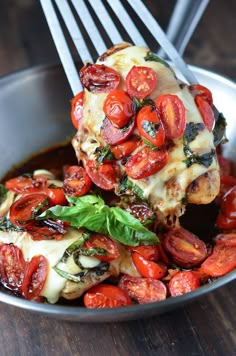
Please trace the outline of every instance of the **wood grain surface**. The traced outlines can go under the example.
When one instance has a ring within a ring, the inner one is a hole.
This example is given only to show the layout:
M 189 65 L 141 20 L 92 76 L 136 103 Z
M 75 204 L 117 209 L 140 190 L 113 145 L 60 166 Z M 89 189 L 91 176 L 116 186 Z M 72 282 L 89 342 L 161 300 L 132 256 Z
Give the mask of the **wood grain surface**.
M 183 307 L 159 316 L 142 320 L 118 323 L 92 324 L 62 321 L 39 315 L 0 303 L 0 356 L 26 356 L 53 355 L 68 356 L 72 355 L 93 356 L 119 356 L 140 355 L 144 356 L 155 355 L 165 356 L 169 355 L 194 356 L 202 355 L 211 356 L 236 355 L 236 281 L 235 281 Z M 59 61 L 38 1 L 32 0 L 0 0 L 0 76 L 25 68 Z M 236 81 L 236 48 L 235 44 L 236 10 L 236 2 L 232 0 L 211 0 L 209 5 L 187 48 L 184 56 L 187 62 L 219 73 Z M 175 1 L 164 0 L 146 1 L 164 27 Z

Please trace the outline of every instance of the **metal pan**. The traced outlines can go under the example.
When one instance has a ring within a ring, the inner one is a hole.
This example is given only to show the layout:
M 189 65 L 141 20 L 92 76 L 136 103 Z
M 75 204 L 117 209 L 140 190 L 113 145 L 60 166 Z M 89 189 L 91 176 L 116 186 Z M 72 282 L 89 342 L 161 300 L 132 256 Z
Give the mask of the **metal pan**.
M 52 66 L 27 70 L 10 75 L 0 80 L 0 150 L 1 154 L 0 179 L 10 169 L 39 151 L 58 144 L 75 133 L 70 121 L 70 102 L 72 95 L 69 89 L 63 70 L 60 66 Z M 170 298 L 164 301 L 145 305 L 137 305 L 113 309 L 104 309 L 92 310 L 70 305 L 51 305 L 34 303 L 14 296 L 4 289 L 0 289 L 0 301 L 26 310 L 43 314 L 61 319 L 84 322 L 100 322 L 129 320 L 152 316 L 160 314 L 182 305 L 218 288 L 235 279 L 236 275 L 236 270 L 211 283 L 203 286 L 195 291 L 176 298 Z M 195 67 L 191 67 L 199 82 L 212 90 L 217 108 L 223 112 L 228 121 L 227 134 L 229 141 L 224 147 L 224 155 L 234 161 L 234 170 L 236 174 L 236 84 L 214 73 Z

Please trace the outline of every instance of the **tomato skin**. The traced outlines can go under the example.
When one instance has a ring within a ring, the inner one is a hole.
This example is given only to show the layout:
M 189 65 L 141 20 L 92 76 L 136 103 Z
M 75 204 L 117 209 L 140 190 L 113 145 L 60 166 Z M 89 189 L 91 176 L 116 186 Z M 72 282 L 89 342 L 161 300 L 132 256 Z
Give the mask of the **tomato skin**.
M 96 161 L 91 159 L 88 159 L 85 165 L 85 167 L 86 171 L 93 183 L 102 189 L 107 190 L 112 190 L 114 189 L 117 177 L 119 175 L 118 168 L 116 165 L 109 163 L 104 163 L 100 164 Z
M 119 86 L 120 78 L 118 72 L 111 68 L 104 65 L 87 63 L 80 71 L 80 78 L 83 86 L 90 92 L 103 93 L 107 93 L 117 88 L 118 84 Z
M 114 126 L 119 128 L 123 127 L 128 124 L 129 118 L 130 120 L 133 116 L 135 112 L 135 104 L 126 92 L 122 90 L 115 90 L 111 92 L 107 95 L 107 96 L 104 103 L 103 110 L 107 118 L 111 121 Z
M 90 190 L 92 182 L 89 176 L 84 168 L 80 166 L 73 166 L 70 168 L 68 168 L 66 173 L 68 177 L 64 179 L 63 184 L 63 188 L 65 192 L 68 196 L 80 196 L 84 195 Z
M 231 232 L 233 233 L 223 233 L 219 234 L 213 238 L 213 242 L 214 241 L 216 245 L 224 245 L 236 247 L 236 232 Z
M 126 292 L 116 286 L 107 284 L 100 284 L 96 286 L 95 286 L 88 290 L 84 297 L 84 303 L 85 307 L 90 308 L 112 308 L 125 306 L 132 305 L 132 301 Z
M 167 295 L 167 289 L 164 283 L 159 280 L 151 278 L 138 277 L 134 277 L 127 275 L 123 275 L 120 279 L 118 286 L 123 290 L 126 291 L 129 296 L 133 299 L 137 300 L 139 304 L 145 304 L 158 301 L 165 300 Z
M 139 273 L 144 277 L 149 278 L 160 279 L 164 277 L 167 271 L 167 267 L 162 263 L 161 262 L 159 263 L 151 261 L 143 257 L 140 253 L 134 252 L 132 254 L 132 259 Z
M 136 136 L 134 136 L 124 142 L 117 145 L 111 147 L 111 151 L 114 156 L 116 160 L 120 160 L 127 157 L 131 155 L 131 153 L 143 142 Z
M 221 209 L 222 214 L 226 216 L 227 218 L 236 220 L 236 186 L 234 186 L 223 196 L 220 207 Z
M 32 223 L 35 217 L 44 211 L 48 208 L 49 208 L 49 200 L 47 195 L 42 193 L 31 193 L 33 194 L 26 195 L 17 200 L 11 205 L 10 210 L 10 219 L 11 223 L 19 227 L 26 227 Z
M 236 219 L 231 219 L 224 215 L 225 214 L 219 213 L 216 220 L 216 225 L 219 229 L 230 230 L 235 229 L 236 227 Z
M 200 84 L 193 84 L 189 86 L 189 89 L 193 97 L 200 96 L 205 100 L 206 100 L 211 107 L 213 104 L 213 99 L 212 94 L 210 90 L 204 86 Z
M 73 126 L 78 130 L 79 126 L 79 123 L 83 117 L 83 105 L 84 95 L 84 91 L 81 91 L 72 99 L 71 104 L 71 118 Z
M 162 243 L 164 248 L 170 255 L 174 262 L 176 262 L 180 267 L 190 268 L 199 265 L 207 256 L 207 249 L 205 243 L 196 236 L 190 232 L 181 227 L 177 228 L 174 228 L 168 231 L 164 238 Z
M 234 186 L 236 186 L 236 178 L 232 176 L 222 175 L 220 177 L 220 198 L 228 191 Z
M 147 146 L 146 146 L 129 158 L 125 166 L 127 175 L 133 179 L 140 179 L 148 177 L 156 173 L 162 169 L 166 164 L 168 160 L 168 154 L 165 149 L 159 150 L 153 150 Z
M 205 260 L 201 266 L 201 270 L 205 273 L 212 277 L 218 277 L 226 274 L 236 268 L 236 247 L 232 246 L 222 245 L 215 245 L 213 251 L 212 255 L 211 255 Z
M 140 98 L 144 98 L 151 94 L 155 87 L 157 83 L 157 76 L 154 70 L 149 67 L 141 66 L 133 66 L 129 72 L 126 77 L 126 86 L 128 94 L 132 97 Z
M 19 194 L 24 194 L 37 193 L 42 191 L 46 188 L 47 180 L 45 177 L 41 176 L 37 176 L 36 178 L 32 178 L 25 176 L 18 176 L 20 177 L 13 178 L 9 180 L 5 183 L 6 188 L 10 190 Z
M 85 246 L 86 248 L 95 247 L 104 248 L 107 252 L 107 254 L 103 256 L 104 255 L 96 255 L 93 257 L 97 257 L 99 260 L 104 261 L 110 261 L 118 258 L 120 255 L 117 245 L 113 240 L 106 236 L 98 233 L 93 233 L 90 237 L 88 241 L 85 242 Z
M 26 265 L 24 279 L 22 285 L 22 293 L 25 298 L 29 300 L 32 300 L 37 298 L 40 294 L 45 284 L 48 272 L 49 265 L 47 259 L 42 255 L 36 255 L 32 257 L 32 259 Z
M 165 265 L 170 266 L 171 264 L 171 262 L 164 249 L 160 243 L 158 246 L 157 244 L 159 255 L 159 260 L 163 262 L 164 262 Z
M 0 247 L 0 278 L 1 282 L 5 287 L 15 291 L 20 291 L 24 275 L 25 264 L 26 264 L 21 250 L 16 246 L 12 244 L 2 244 Z
M 231 163 L 228 159 L 219 154 L 217 154 L 218 161 L 220 169 L 220 174 L 224 176 L 231 176 L 232 172 L 232 168 Z
M 60 205 L 63 206 L 67 205 L 67 202 L 63 188 L 57 187 L 50 187 L 45 190 L 45 194 L 48 196 L 49 200 L 50 206 Z
M 163 125 L 159 118 L 158 113 L 156 109 L 149 105 L 150 106 L 145 106 L 138 112 L 136 120 L 137 120 L 137 127 L 141 137 L 143 137 L 156 147 L 162 147 L 165 141 L 165 133 Z
M 31 236 L 34 241 L 49 240 L 60 240 L 62 239 L 64 234 L 55 229 L 55 228 L 47 226 L 43 226 L 31 225 L 25 229 L 27 230 L 27 231 Z
M 195 102 L 198 108 L 203 120 L 205 126 L 209 132 L 211 132 L 213 128 L 214 124 L 214 115 L 213 111 L 211 107 L 206 100 L 205 100 L 200 96 L 196 96 L 195 98 Z
M 155 215 L 153 211 L 148 205 L 147 203 L 143 202 L 138 202 L 130 205 L 129 206 L 127 209 L 128 212 L 136 218 L 143 224 L 145 225 L 149 225 L 154 221 L 155 217 Z M 149 249 L 149 246 L 141 246 L 144 248 L 148 247 Z
M 200 281 L 196 274 L 195 274 L 190 271 L 181 271 L 174 275 L 171 279 L 169 283 L 169 290 L 172 297 L 175 297 L 183 295 L 192 291 L 200 287 Z
M 133 118 L 129 120 L 128 124 L 125 127 L 121 129 L 114 126 L 111 121 L 107 118 L 103 119 L 103 124 L 101 128 L 101 134 L 105 142 L 109 145 L 117 145 L 122 143 L 128 139 L 128 138 L 133 132 L 135 128 L 135 121 Z
M 160 114 L 160 118 L 164 126 L 165 134 L 168 139 L 175 139 L 183 136 L 186 126 L 186 118 L 187 120 L 186 110 L 183 103 L 177 95 L 165 94 L 158 97 L 155 102 L 157 108 Z
M 158 247 L 155 245 L 148 245 L 146 246 L 138 246 L 132 247 L 134 246 L 128 246 L 128 248 L 131 252 L 135 252 L 140 254 L 143 257 L 148 260 L 153 261 L 157 261 L 159 256 L 159 254 Z

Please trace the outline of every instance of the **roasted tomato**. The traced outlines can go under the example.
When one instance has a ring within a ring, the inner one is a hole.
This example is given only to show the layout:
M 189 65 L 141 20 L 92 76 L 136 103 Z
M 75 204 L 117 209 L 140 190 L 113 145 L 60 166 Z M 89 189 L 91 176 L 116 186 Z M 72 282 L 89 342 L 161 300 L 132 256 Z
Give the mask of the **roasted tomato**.
M 227 218 L 236 220 L 236 186 L 234 186 L 224 195 L 221 202 L 221 206 L 220 206 L 222 214 L 226 216 Z
M 88 174 L 84 168 L 80 166 L 73 166 L 70 168 L 68 168 L 66 173 L 68 177 L 64 179 L 63 186 L 65 193 L 70 196 L 81 196 L 86 194 L 90 189 L 92 182 Z
M 222 233 L 217 235 L 217 236 L 213 238 L 213 241 L 218 245 L 226 245 L 236 247 L 236 232 L 227 233 Z
M 231 219 L 229 218 L 225 215 L 220 212 L 218 215 L 216 222 L 216 225 L 219 229 L 228 230 L 236 229 L 236 219 Z
M 45 284 L 48 272 L 48 262 L 46 258 L 44 256 L 40 255 L 36 255 L 26 264 L 25 273 L 24 279 L 22 285 L 22 293 L 25 298 L 30 300 L 37 299 L 43 289 L 43 288 Z
M 47 180 L 45 177 L 41 176 L 37 176 L 36 178 L 32 178 L 27 176 L 18 176 L 20 177 L 13 178 L 9 180 L 5 183 L 6 188 L 19 194 L 24 194 L 37 193 L 42 191 L 46 188 Z
M 129 72 L 126 77 L 126 86 L 128 94 L 132 97 L 140 98 L 144 98 L 151 94 L 155 87 L 157 83 L 157 76 L 154 70 L 149 67 L 141 66 L 133 66 Z
M 62 206 L 67 205 L 67 202 L 63 188 L 57 187 L 55 187 L 51 186 L 53 187 L 49 187 L 45 190 L 45 194 L 49 197 L 49 200 L 50 206 L 60 205 Z
M 99 164 L 96 160 L 89 159 L 86 163 L 85 168 L 87 172 L 93 183 L 102 189 L 107 190 L 113 190 L 117 179 L 118 174 L 119 176 L 118 168 L 115 164 L 109 163 L 105 163 Z
M 139 273 L 144 277 L 150 278 L 159 279 L 163 278 L 167 272 L 167 266 L 165 265 L 161 262 L 157 262 L 151 261 L 143 257 L 140 253 L 134 252 L 132 254 L 132 259 Z
M 79 124 L 83 116 L 83 108 L 84 92 L 82 91 L 79 93 L 72 99 L 71 104 L 71 119 L 74 127 L 78 130 Z
M 211 107 L 213 104 L 213 99 L 212 94 L 210 90 L 204 86 L 199 84 L 193 84 L 189 86 L 189 89 L 193 97 L 200 96 L 205 100 L 206 100 Z
M 110 145 L 117 145 L 122 143 L 128 139 L 131 135 L 133 132 L 135 128 L 135 121 L 134 119 L 130 119 L 128 123 L 125 127 L 121 128 L 118 128 L 113 125 L 111 121 L 107 118 L 105 118 L 102 125 L 101 130 L 101 134 L 106 143 Z
M 90 247 L 97 248 L 102 248 L 106 250 L 107 251 L 106 255 L 95 255 L 99 260 L 104 261 L 110 261 L 115 259 L 119 257 L 120 254 L 117 245 L 113 240 L 106 236 L 98 233 L 93 233 L 89 239 L 90 240 L 86 241 L 85 246 L 87 248 L 92 248 Z
M 169 290 L 172 297 L 174 297 L 182 295 L 192 291 L 200 287 L 200 281 L 196 274 L 190 271 L 181 271 L 183 272 L 179 272 L 172 277 L 169 283 Z
M 157 150 L 153 150 L 147 146 L 146 146 L 129 158 L 125 166 L 127 175 L 133 179 L 140 179 L 148 177 L 156 173 L 162 169 L 166 164 L 168 160 L 168 154 L 165 149 Z
M 205 273 L 212 277 L 218 277 L 226 274 L 235 268 L 236 268 L 236 247 L 224 245 L 216 245 L 213 250 L 213 253 L 205 260 L 201 266 L 201 270 Z
M 24 275 L 25 264 L 26 264 L 21 250 L 16 246 L 12 244 L 2 244 L 0 247 L 0 280 L 3 285 L 11 290 L 20 291 Z
M 64 226 L 62 222 L 61 225 L 63 226 L 59 226 L 56 228 L 57 223 L 55 222 L 53 222 L 52 226 L 50 226 L 42 225 L 42 226 L 34 224 L 29 226 L 26 228 L 27 232 L 31 235 L 33 240 L 38 240 L 36 241 L 45 240 L 61 240 L 66 231 L 65 229 L 64 231 Z
M 163 242 L 163 246 L 170 255 L 174 262 L 176 262 L 179 266 L 189 268 L 199 265 L 207 256 L 207 249 L 205 243 L 196 236 L 190 232 L 181 227 L 177 228 L 174 228 L 168 231 L 164 238 Z
M 236 186 L 236 178 L 232 176 L 222 175 L 221 174 L 220 180 L 221 184 L 220 185 L 220 199 L 226 193 L 234 186 Z
M 224 176 L 231 176 L 232 174 L 232 169 L 231 162 L 226 158 L 219 154 L 217 156 L 220 169 L 220 174 Z
M 92 92 L 103 93 L 107 93 L 115 89 L 116 89 L 119 84 L 120 80 L 120 77 L 118 73 L 113 69 L 102 64 L 93 64 L 87 63 L 80 71 L 80 77 L 82 84 L 88 91 Z
M 148 225 L 156 220 L 156 216 L 152 209 L 148 206 L 148 204 L 144 202 L 139 202 L 141 203 L 134 203 L 130 205 L 126 210 L 136 218 L 140 220 L 140 222 L 144 225 Z
M 168 139 L 175 139 L 181 137 L 185 131 L 187 115 L 186 114 L 186 110 L 181 100 L 178 96 L 169 94 L 165 94 L 158 97 L 155 102 L 157 108 L 160 113 L 160 117 L 163 124 L 165 130 L 165 134 Z
M 212 131 L 214 124 L 214 113 L 211 106 L 209 104 L 205 99 L 200 96 L 196 96 L 195 98 L 195 102 L 199 110 L 203 120 L 204 124 L 208 131 Z
M 107 284 L 100 284 L 98 285 L 93 287 L 85 294 L 84 299 L 84 303 L 85 307 L 90 308 L 109 308 L 120 307 L 129 305 L 133 304 L 128 294 L 124 291 L 116 286 Z
M 159 251 L 157 246 L 155 245 L 148 245 L 146 246 L 138 246 L 134 247 L 128 246 L 128 248 L 131 252 L 135 252 L 138 253 L 146 259 L 152 261 L 157 261 L 159 256 Z
M 160 120 L 158 113 L 156 109 L 149 105 L 150 106 L 145 106 L 141 108 L 137 115 L 137 127 L 139 132 L 141 136 L 142 137 L 147 140 L 153 145 L 156 147 L 162 147 L 165 141 L 165 133 L 164 128 L 161 121 Z
M 167 295 L 167 290 L 165 284 L 159 280 L 151 278 L 134 277 L 127 275 L 123 275 L 120 280 L 118 285 L 122 290 L 126 291 L 129 296 L 136 301 L 141 304 L 145 304 L 158 301 L 165 300 Z
M 129 139 L 124 142 L 117 145 L 111 147 L 111 151 L 114 156 L 116 160 L 121 160 L 121 159 L 129 157 L 133 152 L 142 142 L 138 136 L 131 136 Z
M 11 206 L 10 209 L 10 219 L 11 223 L 19 227 L 27 227 L 35 218 L 38 215 L 48 208 L 49 208 L 49 199 L 47 195 L 46 194 L 38 193 L 34 193 L 22 197 L 14 202 Z
M 107 96 L 104 103 L 103 109 L 106 116 L 112 123 L 115 127 L 121 128 L 128 124 L 129 121 L 133 116 L 135 112 L 135 105 L 133 101 L 125 91 L 121 90 L 115 90 L 111 92 L 107 95 Z

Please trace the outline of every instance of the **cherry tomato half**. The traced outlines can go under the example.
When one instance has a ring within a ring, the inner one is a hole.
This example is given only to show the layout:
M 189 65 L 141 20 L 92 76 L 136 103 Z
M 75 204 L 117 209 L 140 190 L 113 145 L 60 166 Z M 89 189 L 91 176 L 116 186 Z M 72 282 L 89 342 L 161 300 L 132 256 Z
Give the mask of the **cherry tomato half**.
M 158 263 L 158 262 L 151 261 L 143 257 L 140 253 L 134 252 L 132 254 L 132 259 L 134 264 L 141 276 L 148 278 L 160 279 L 164 277 L 167 271 L 167 266 L 162 263 L 163 262 Z
M 213 99 L 212 94 L 210 90 L 204 86 L 199 84 L 193 84 L 189 86 L 189 89 L 193 97 L 200 96 L 205 100 L 206 100 L 211 107 L 213 104 Z
M 92 92 L 103 93 L 107 93 L 117 88 L 117 85 L 118 87 L 120 81 L 120 77 L 117 71 L 113 69 L 102 64 L 103 65 L 97 64 L 93 64 L 87 63 L 80 71 L 80 77 L 82 84 L 88 91 Z
M 84 92 L 82 91 L 79 93 L 72 99 L 71 104 L 71 119 L 74 127 L 78 130 L 79 124 L 83 116 L 83 108 Z
M 227 218 L 236 220 L 236 186 L 234 186 L 223 196 L 220 207 L 221 209 L 222 214 L 226 216 Z
M 205 260 L 201 266 L 201 270 L 210 276 L 214 277 L 218 277 L 226 274 L 235 268 L 236 268 L 236 247 L 224 245 L 216 245 L 215 247 L 214 245 L 213 253 Z
M 198 108 L 203 120 L 205 126 L 209 132 L 211 132 L 213 128 L 214 124 L 214 114 L 212 108 L 207 101 L 200 96 L 196 96 L 195 98 L 195 102 Z
M 67 205 L 67 202 L 63 188 L 59 187 L 50 187 L 45 190 L 45 194 L 49 197 L 49 200 L 50 206 L 60 205 L 63 206 Z
M 126 141 L 115 146 L 113 146 L 111 147 L 111 151 L 114 156 L 116 160 L 120 160 L 127 157 L 131 155 L 131 154 L 142 142 L 138 136 L 133 136 L 127 140 Z
M 174 297 L 182 295 L 190 292 L 200 287 L 200 281 L 196 274 L 190 271 L 181 271 L 174 275 L 171 279 L 169 283 L 169 290 L 172 297 Z
M 213 240 L 217 245 L 226 245 L 236 247 L 236 232 L 233 232 L 229 233 L 224 233 L 218 234 L 215 238 L 214 236 Z
M 64 179 L 63 183 L 63 187 L 66 194 L 70 196 L 80 196 L 84 195 L 90 190 L 92 182 L 88 174 L 84 168 L 80 166 L 72 166 L 72 169 L 68 168 L 66 173 L 68 177 Z
M 133 299 L 137 300 L 137 302 L 141 304 L 145 304 L 158 301 L 165 300 L 167 295 L 167 289 L 164 283 L 159 280 L 151 278 L 134 277 L 127 275 L 123 275 L 120 280 L 118 285 L 122 290 L 126 291 L 129 296 Z
M 47 259 L 42 255 L 36 255 L 26 264 L 25 273 L 24 279 L 22 285 L 22 293 L 25 298 L 29 300 L 32 300 L 37 298 L 40 294 L 45 284 L 48 273 L 48 267 L 49 267 Z
M 172 258 L 174 262 L 176 262 L 179 266 L 189 268 L 199 265 L 207 256 L 207 249 L 205 243 L 201 240 L 195 235 L 181 227 L 177 227 L 179 228 L 174 228 L 168 231 L 164 238 L 162 243 L 165 250 L 169 253 Z
M 47 183 L 47 179 L 46 178 L 42 176 L 38 176 L 35 178 L 33 178 L 25 176 L 18 176 L 20 177 L 13 178 L 9 180 L 5 183 L 6 188 L 17 193 L 22 194 L 37 193 L 43 191 L 45 188 Z
M 127 175 L 133 179 L 140 179 L 148 177 L 156 173 L 162 169 L 166 164 L 168 160 L 168 154 L 165 149 L 159 150 L 153 150 L 147 146 L 146 146 L 129 158 L 125 166 Z
M 157 108 L 160 113 L 160 118 L 163 124 L 165 130 L 165 134 L 168 139 L 174 139 L 178 138 L 182 136 L 185 130 L 186 126 L 186 118 L 187 120 L 186 110 L 183 103 L 180 98 L 176 95 L 169 94 L 165 94 L 158 97 L 155 102 Z
M 64 234 L 60 232 L 56 229 L 52 227 L 47 226 L 43 226 L 31 225 L 26 228 L 27 232 L 31 235 L 33 240 L 37 241 L 44 240 L 60 240 L 63 238 Z
M 49 208 L 49 200 L 47 195 L 46 194 L 38 193 L 34 193 L 22 197 L 14 202 L 11 206 L 10 209 L 10 219 L 11 223 L 19 227 L 27 227 L 35 218 L 38 215 L 48 208 Z
M 220 178 L 220 197 L 223 197 L 226 192 L 230 190 L 233 186 L 236 186 L 236 178 L 232 176 L 225 175 L 221 175 Z
M 131 214 L 136 218 L 139 219 L 142 224 L 147 225 L 148 225 L 153 222 L 156 218 L 156 217 L 153 211 L 149 206 L 147 203 L 143 202 L 134 203 L 128 206 L 127 211 Z M 141 248 L 148 248 L 151 246 L 138 246 Z
M 116 128 L 108 118 L 105 118 L 102 125 L 101 130 L 101 134 L 106 143 L 110 145 L 117 145 L 126 141 L 129 136 L 133 133 L 135 126 L 135 121 L 134 119 L 130 119 L 128 123 L 125 127 L 121 128 Z
M 107 284 L 100 284 L 96 286 L 95 286 L 88 290 L 84 297 L 84 301 L 85 307 L 90 308 L 109 308 L 120 307 L 129 305 L 133 304 L 130 298 L 126 292 L 116 286 Z
M 157 83 L 157 76 L 155 72 L 152 68 L 144 66 L 133 66 L 129 72 L 126 77 L 126 87 L 128 94 L 132 97 L 140 98 L 144 98 L 151 94 L 155 87 Z
M 141 108 L 137 115 L 137 127 L 139 132 L 141 136 L 150 142 L 156 147 L 160 147 L 163 146 L 165 139 L 165 133 L 164 128 L 161 122 L 156 109 L 149 105 L 150 106 L 145 106 Z
M 103 108 L 105 114 L 107 118 L 111 121 L 114 126 L 119 128 L 123 127 L 128 124 L 129 118 L 130 120 L 133 116 L 135 112 L 135 104 L 126 92 L 122 90 L 114 90 L 108 94 L 105 100 Z
M 236 227 L 236 219 L 231 219 L 226 216 L 220 212 L 217 217 L 216 221 L 216 225 L 219 229 L 230 230 L 235 229 Z
M 220 174 L 226 176 L 231 176 L 232 172 L 232 168 L 231 163 L 228 159 L 219 154 L 217 154 L 218 161 L 220 169 Z
M 16 246 L 12 244 L 2 244 L 0 247 L 0 279 L 2 284 L 6 287 L 12 290 L 19 291 L 21 287 L 24 275 L 25 264 L 26 264 L 21 250 Z
M 110 190 L 114 189 L 114 188 L 118 174 L 119 174 L 117 166 L 111 163 L 104 163 L 100 164 L 95 160 L 90 159 L 86 161 L 85 167 L 86 171 L 93 183 L 102 189 L 106 190 Z
M 86 241 L 85 246 L 87 248 L 93 247 L 98 248 L 102 248 L 106 250 L 107 254 L 103 256 L 103 255 L 96 256 L 99 260 L 104 261 L 110 261 L 115 259 L 119 257 L 120 254 L 118 248 L 116 244 L 113 240 L 106 236 L 98 233 L 93 233 L 90 237 L 88 241 Z
M 157 261 L 159 256 L 159 251 L 157 246 L 155 245 L 148 245 L 146 246 L 136 246 L 134 247 L 128 246 L 128 248 L 131 252 L 135 252 L 138 253 L 146 259 L 152 261 Z

